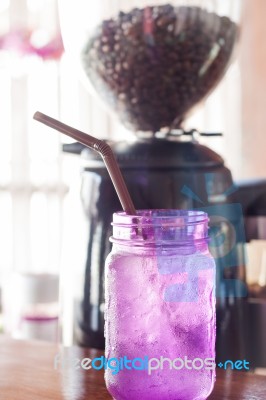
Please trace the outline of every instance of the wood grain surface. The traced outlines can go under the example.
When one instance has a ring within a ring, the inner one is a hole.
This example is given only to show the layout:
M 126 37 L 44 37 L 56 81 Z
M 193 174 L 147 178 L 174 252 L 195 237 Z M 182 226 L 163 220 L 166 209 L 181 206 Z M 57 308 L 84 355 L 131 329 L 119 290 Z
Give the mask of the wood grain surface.
M 70 366 L 73 359 L 93 358 L 101 356 L 101 352 L 92 349 L 72 348 L 67 350 L 63 357 L 60 355 L 62 350 L 57 346 L 42 342 L 36 342 L 16 341 L 0 336 L 0 400 L 107 400 L 111 398 L 105 387 L 102 371 L 76 369 Z M 254 375 L 250 372 L 246 373 L 237 371 L 226 371 L 218 370 L 215 388 L 208 400 L 266 400 L 266 377 Z M 56 355 L 58 357 L 57 370 L 55 366 Z M 61 360 L 65 360 L 64 368 L 59 367 L 63 364 Z M 71 360 L 68 365 L 67 360 Z

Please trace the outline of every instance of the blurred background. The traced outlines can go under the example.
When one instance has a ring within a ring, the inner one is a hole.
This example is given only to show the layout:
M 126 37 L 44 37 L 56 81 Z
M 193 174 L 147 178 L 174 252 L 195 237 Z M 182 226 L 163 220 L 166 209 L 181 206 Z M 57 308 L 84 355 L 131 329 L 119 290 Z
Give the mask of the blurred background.
M 33 121 L 32 117 L 35 111 L 39 110 L 100 138 L 113 139 L 129 138 L 134 135 L 121 125 L 116 118 L 107 113 L 98 99 L 91 96 L 79 79 L 73 60 L 64 52 L 59 25 L 57 0 L 0 0 L 0 233 L 0 291 L 10 275 L 24 272 L 54 275 L 56 280 L 62 265 L 81 270 L 86 260 L 87 226 L 80 200 L 80 157 L 62 153 L 62 144 L 71 142 L 66 138 Z M 225 78 L 212 94 L 186 122 L 187 129 L 195 128 L 204 132 L 223 132 L 225 136 L 208 139 L 208 146 L 224 157 L 227 166 L 231 169 L 234 179 L 266 177 L 265 137 L 266 72 L 266 48 L 264 44 L 266 4 L 265 0 L 243 0 L 243 17 L 241 39 L 234 62 Z M 54 307 L 58 293 L 50 297 Z M 9 296 L 16 298 L 15 288 Z M 34 291 L 41 290 L 38 283 Z M 56 306 L 52 317 L 57 315 Z

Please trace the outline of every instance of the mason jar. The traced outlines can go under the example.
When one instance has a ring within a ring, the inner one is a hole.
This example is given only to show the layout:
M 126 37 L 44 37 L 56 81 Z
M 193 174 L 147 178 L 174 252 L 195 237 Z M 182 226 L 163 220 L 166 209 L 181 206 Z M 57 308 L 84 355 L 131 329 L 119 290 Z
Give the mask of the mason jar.
M 208 249 L 208 215 L 201 211 L 175 210 L 140 210 L 133 216 L 120 212 L 113 214 L 112 252 L 107 256 L 105 275 L 106 284 L 105 335 L 106 343 L 105 366 L 105 377 L 108 390 L 115 400 L 177 400 L 196 400 L 206 399 L 212 391 L 215 378 L 215 332 L 216 328 L 215 309 L 215 263 Z

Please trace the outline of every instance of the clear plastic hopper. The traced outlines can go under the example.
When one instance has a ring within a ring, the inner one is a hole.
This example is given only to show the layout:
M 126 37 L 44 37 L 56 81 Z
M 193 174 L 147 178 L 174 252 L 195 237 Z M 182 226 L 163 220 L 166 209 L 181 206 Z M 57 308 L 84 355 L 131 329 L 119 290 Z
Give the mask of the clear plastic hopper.
M 85 76 L 101 99 L 117 114 L 125 126 L 134 131 L 151 132 L 155 133 L 163 129 L 168 131 L 181 126 L 182 122 L 191 109 L 208 95 L 222 78 L 230 63 L 239 31 L 237 21 L 240 13 L 238 0 L 174 0 L 169 2 L 141 0 L 99 0 L 95 2 L 87 0 L 62 0 L 60 7 L 61 24 L 65 46 L 79 62 Z

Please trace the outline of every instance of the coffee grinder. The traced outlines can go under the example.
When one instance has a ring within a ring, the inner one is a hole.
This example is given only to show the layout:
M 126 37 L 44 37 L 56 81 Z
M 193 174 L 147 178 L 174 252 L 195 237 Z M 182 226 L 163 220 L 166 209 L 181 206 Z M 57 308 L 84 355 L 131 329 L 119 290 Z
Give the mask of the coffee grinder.
M 221 80 L 230 64 L 239 32 L 237 21 L 239 9 L 234 8 L 237 2 L 200 0 L 184 1 L 141 0 L 119 1 L 100 0 L 96 3 L 83 0 L 63 0 L 60 5 L 61 26 L 66 48 L 77 59 L 83 77 L 89 86 L 118 117 L 125 126 L 136 134 L 136 141 L 109 141 L 116 156 L 135 205 L 138 209 L 179 208 L 183 209 L 202 208 L 210 214 L 210 246 L 216 260 L 217 292 L 217 358 L 222 359 L 241 359 L 247 357 L 247 339 L 245 335 L 247 323 L 247 289 L 245 284 L 244 221 L 237 188 L 228 169 L 220 156 L 209 148 L 200 144 L 200 135 L 214 135 L 193 130 L 188 132 L 183 129 L 184 120 L 197 104 L 207 97 Z M 93 152 L 77 144 L 63 146 L 64 150 L 80 154 L 83 160 L 81 195 L 83 206 L 88 223 L 88 241 L 87 256 L 80 296 L 74 299 L 74 338 L 77 343 L 100 349 L 104 348 L 104 263 L 111 246 L 110 242 L 112 214 L 121 207 L 101 159 Z

